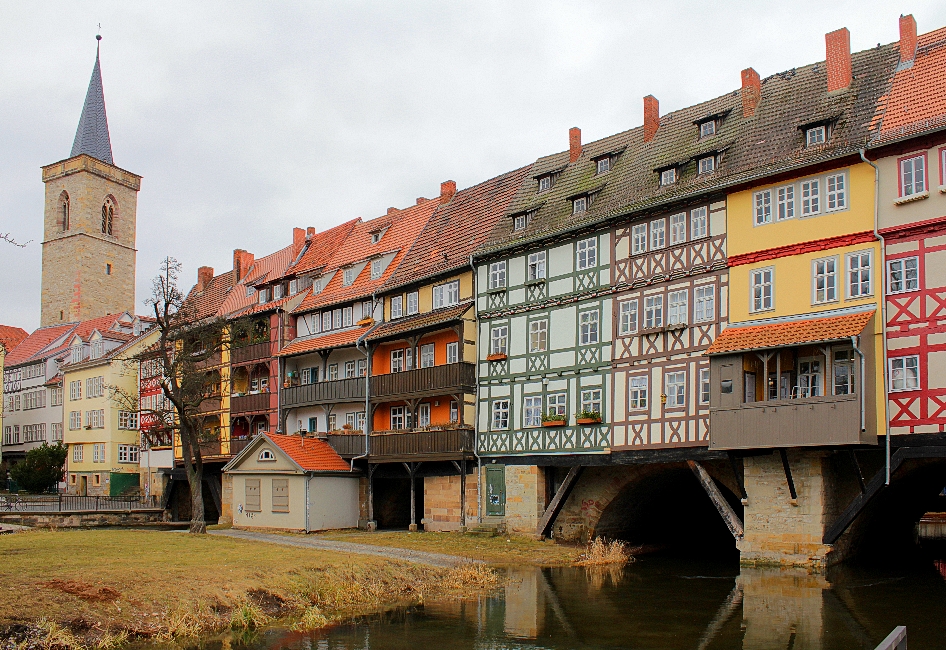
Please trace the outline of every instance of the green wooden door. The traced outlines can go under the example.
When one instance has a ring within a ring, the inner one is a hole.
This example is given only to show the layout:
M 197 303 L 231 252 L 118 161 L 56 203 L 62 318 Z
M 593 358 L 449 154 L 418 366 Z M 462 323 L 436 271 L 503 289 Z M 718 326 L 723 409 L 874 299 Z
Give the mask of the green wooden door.
M 504 516 L 506 496 L 505 491 L 505 469 L 503 465 L 490 465 L 486 467 L 486 486 L 487 490 L 486 501 L 486 516 Z

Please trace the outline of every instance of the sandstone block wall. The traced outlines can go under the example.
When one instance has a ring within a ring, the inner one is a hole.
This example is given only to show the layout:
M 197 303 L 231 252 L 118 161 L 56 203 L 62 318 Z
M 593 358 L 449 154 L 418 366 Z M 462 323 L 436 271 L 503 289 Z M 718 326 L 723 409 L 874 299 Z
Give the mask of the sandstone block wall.
M 545 475 L 542 468 L 535 466 L 529 466 L 507 465 L 505 469 L 506 499 L 505 514 L 505 522 L 507 530 L 520 533 L 535 534 L 540 519 L 546 507 L 546 492 Z
M 461 523 L 461 495 L 460 491 L 461 479 L 459 475 L 424 477 L 424 529 L 428 531 L 446 531 L 459 530 Z M 466 526 L 476 526 L 478 492 L 477 488 L 476 473 L 466 476 Z

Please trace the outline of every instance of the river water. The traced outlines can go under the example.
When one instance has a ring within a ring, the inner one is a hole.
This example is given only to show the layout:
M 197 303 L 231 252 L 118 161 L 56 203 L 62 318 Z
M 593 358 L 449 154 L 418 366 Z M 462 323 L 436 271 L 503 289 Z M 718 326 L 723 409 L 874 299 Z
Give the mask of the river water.
M 646 556 L 622 569 L 510 568 L 508 585 L 494 596 L 468 601 L 442 602 L 400 610 L 310 634 L 301 634 L 282 629 L 268 629 L 243 642 L 228 638 L 204 645 L 252 650 L 296 649 L 301 650 L 437 650 L 539 648 L 626 648 L 664 650 L 767 649 L 872 650 L 897 625 L 907 625 L 910 650 L 946 648 L 946 561 L 923 560 L 901 569 L 871 569 L 842 566 L 831 569 L 826 575 L 813 575 L 801 570 L 746 568 L 734 564 Z

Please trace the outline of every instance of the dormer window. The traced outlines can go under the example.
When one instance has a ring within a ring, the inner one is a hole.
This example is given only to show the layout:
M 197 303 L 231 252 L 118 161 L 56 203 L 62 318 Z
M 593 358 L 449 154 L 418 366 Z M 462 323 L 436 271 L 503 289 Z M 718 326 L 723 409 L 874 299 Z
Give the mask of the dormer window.
M 671 168 L 660 171 L 660 186 L 666 186 L 671 185 L 675 183 L 677 179 L 676 174 L 676 168 Z
M 91 343 L 90 358 L 93 359 L 97 359 L 101 357 L 103 353 L 103 343 L 100 339 Z
M 320 293 L 322 289 L 323 284 L 322 282 L 322 278 L 317 278 L 312 281 L 312 287 L 313 293 Z
M 250 297 L 253 296 L 256 291 L 255 287 L 248 285 L 246 287 L 246 297 Z
M 703 122 L 699 124 L 699 134 L 700 138 L 708 137 L 716 133 L 716 119 L 712 119 Z
M 296 278 L 289 281 L 289 295 L 293 295 L 298 292 L 299 288 L 299 282 Z
M 605 156 L 607 157 L 600 158 L 596 160 L 596 174 L 603 174 L 607 172 L 611 169 L 611 160 L 610 156 Z
M 715 170 L 716 166 L 716 160 L 715 156 L 707 156 L 699 159 L 698 162 L 698 166 L 699 174 L 709 173 Z
M 546 191 L 550 189 L 552 185 L 552 174 L 546 174 L 538 178 L 538 191 L 542 192 Z
M 826 126 L 822 125 L 806 129 L 806 146 L 810 147 L 822 144 L 826 141 Z
M 277 300 L 283 297 L 284 286 L 281 284 L 277 284 L 273 286 L 273 300 Z
M 382 276 L 383 270 L 383 260 L 379 258 L 372 261 L 371 266 L 371 278 L 374 280 L 378 279 Z
M 72 347 L 71 354 L 71 363 L 80 363 L 83 359 L 82 348 L 81 344 L 77 344 Z
M 259 290 L 258 299 L 258 304 L 264 304 L 269 302 L 268 293 L 269 295 L 269 290 L 265 288 Z
M 355 279 L 355 268 L 345 268 L 343 275 L 343 286 L 349 286 L 353 284 Z
M 376 231 L 371 233 L 371 243 L 376 244 L 380 242 L 383 236 L 387 229 L 381 229 L 383 230 Z
M 588 196 L 576 197 L 578 198 L 573 199 L 573 214 L 577 214 L 586 212 L 588 205 Z
M 516 231 L 524 230 L 531 221 L 532 218 L 535 213 L 535 210 L 523 213 L 513 216 L 513 230 Z

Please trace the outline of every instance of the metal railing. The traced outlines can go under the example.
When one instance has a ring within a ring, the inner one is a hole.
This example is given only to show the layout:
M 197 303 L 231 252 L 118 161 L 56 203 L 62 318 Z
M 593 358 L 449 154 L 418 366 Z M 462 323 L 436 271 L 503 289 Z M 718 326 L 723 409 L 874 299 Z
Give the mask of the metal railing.
M 156 508 L 157 502 L 155 497 L 146 498 L 142 496 L 124 497 L 100 496 L 60 495 L 38 495 L 32 496 L 10 495 L 0 495 L 0 514 L 15 512 L 77 512 L 100 511 L 119 511 Z

